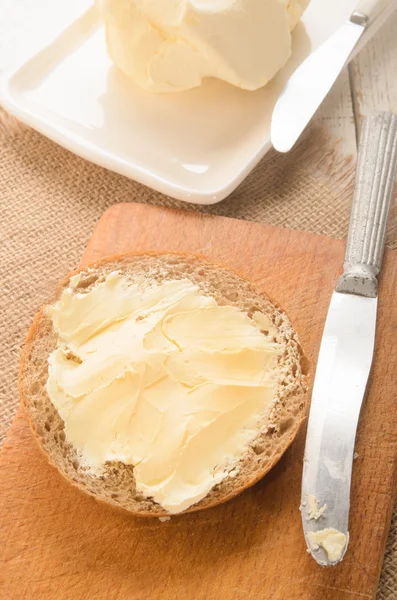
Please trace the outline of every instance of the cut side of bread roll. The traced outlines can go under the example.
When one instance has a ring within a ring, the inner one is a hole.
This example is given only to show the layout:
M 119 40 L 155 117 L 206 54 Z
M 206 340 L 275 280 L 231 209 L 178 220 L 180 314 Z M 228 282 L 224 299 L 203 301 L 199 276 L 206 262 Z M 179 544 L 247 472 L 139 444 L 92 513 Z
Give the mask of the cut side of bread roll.
M 175 513 L 199 510 L 225 502 L 255 483 L 272 468 L 292 442 L 307 411 L 306 378 L 308 362 L 289 319 L 281 309 L 240 276 L 199 256 L 169 253 L 142 253 L 109 257 L 72 274 L 63 281 L 55 298 L 35 316 L 22 352 L 19 384 L 21 400 L 36 438 L 49 461 L 70 482 L 97 499 L 140 516 L 160 517 Z M 137 331 L 143 331 L 144 358 L 128 364 L 128 352 L 114 348 L 124 334 L 123 348 L 129 349 Z M 78 322 L 73 306 L 86 306 L 94 294 L 100 307 L 113 314 L 113 321 L 96 322 L 95 301 L 86 311 L 83 322 Z M 129 376 L 131 380 L 128 390 L 135 397 L 124 396 L 123 405 L 119 410 L 121 389 Z M 156 385 L 165 381 L 173 384 L 162 397 Z M 166 297 L 182 290 L 183 300 Z M 144 386 L 142 376 L 149 371 L 151 379 Z M 156 298 L 149 307 L 148 298 L 153 291 Z M 66 330 L 65 322 L 73 323 L 72 333 Z M 141 398 L 147 399 L 144 417 Z M 183 395 L 175 396 L 176 385 Z M 104 460 L 97 469 L 98 456 Z M 242 342 L 241 330 L 248 333 Z M 135 393 L 137 380 L 142 387 Z

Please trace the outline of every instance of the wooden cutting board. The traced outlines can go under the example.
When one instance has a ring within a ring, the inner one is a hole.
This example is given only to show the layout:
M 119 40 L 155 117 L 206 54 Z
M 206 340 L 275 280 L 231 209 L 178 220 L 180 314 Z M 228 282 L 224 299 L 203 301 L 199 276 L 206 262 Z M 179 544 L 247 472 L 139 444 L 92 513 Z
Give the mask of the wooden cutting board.
M 329 600 L 373 598 L 375 594 L 396 490 L 397 462 L 397 412 L 396 408 L 397 354 L 394 350 L 397 331 L 397 254 L 388 251 L 385 258 L 383 277 L 380 289 L 378 330 L 374 369 L 360 420 L 352 487 L 352 505 L 349 550 L 342 564 L 330 569 L 320 568 L 305 551 L 298 507 L 305 432 L 304 428 L 277 466 L 257 485 L 223 506 L 161 522 L 157 519 L 139 519 L 103 506 L 68 485 L 47 462 L 34 441 L 22 412 L 18 413 L 0 456 L 0 597 L 5 600 Z M 82 259 L 82 265 L 108 254 L 134 250 L 175 250 L 199 252 L 238 271 L 279 302 L 286 310 L 299 333 L 308 356 L 315 364 L 330 296 L 342 263 L 345 244 L 328 238 L 236 220 L 134 204 L 114 205 L 103 215 Z

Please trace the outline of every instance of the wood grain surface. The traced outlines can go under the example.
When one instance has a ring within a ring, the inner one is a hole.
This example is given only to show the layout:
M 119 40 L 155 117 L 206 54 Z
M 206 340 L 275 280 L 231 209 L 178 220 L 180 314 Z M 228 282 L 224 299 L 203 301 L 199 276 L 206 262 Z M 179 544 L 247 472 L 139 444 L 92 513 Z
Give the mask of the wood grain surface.
M 165 523 L 155 519 L 138 519 L 104 506 L 68 485 L 47 462 L 34 441 L 22 412 L 18 413 L 0 456 L 0 598 L 7 600 L 300 600 L 334 600 L 374 598 L 395 494 L 397 470 L 397 415 L 395 398 L 397 354 L 392 352 L 397 331 L 397 306 L 395 300 L 397 285 L 397 254 L 387 252 L 380 291 L 377 341 L 374 367 L 360 421 L 353 475 L 350 544 L 344 563 L 329 569 L 320 568 L 305 551 L 298 508 L 304 440 L 304 428 L 277 466 L 258 484 L 227 504 L 200 513 L 173 517 Z M 308 357 L 315 363 L 329 301 L 343 258 L 343 243 L 323 237 L 234 220 L 135 204 L 114 205 L 100 220 L 82 260 L 82 265 L 108 254 L 134 250 L 176 250 L 197 252 L 234 269 L 250 279 L 285 308 L 298 332 Z

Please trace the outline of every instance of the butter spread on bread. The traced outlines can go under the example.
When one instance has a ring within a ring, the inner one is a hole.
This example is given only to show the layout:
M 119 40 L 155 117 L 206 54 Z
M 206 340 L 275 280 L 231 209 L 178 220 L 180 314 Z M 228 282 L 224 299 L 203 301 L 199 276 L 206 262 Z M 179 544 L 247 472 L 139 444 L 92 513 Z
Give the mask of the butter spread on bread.
M 235 496 L 261 479 L 279 459 L 294 439 L 307 410 L 306 379 L 308 364 L 295 331 L 285 312 L 248 281 L 237 274 L 196 255 L 146 252 L 113 256 L 88 265 L 62 282 L 56 295 L 34 318 L 22 352 L 19 385 L 21 401 L 37 441 L 49 460 L 70 483 L 101 501 L 140 516 L 163 517 L 172 512 L 190 512 L 217 505 Z
M 262 314 L 254 320 L 236 307 L 219 305 L 187 279 L 152 285 L 129 282 L 120 272 L 113 272 L 87 292 L 76 292 L 74 278 L 58 300 L 46 309 L 58 336 L 58 346 L 50 355 L 47 391 L 65 424 L 66 439 L 81 453 L 82 461 L 95 473 L 99 474 L 106 462 L 114 460 L 133 465 L 137 490 L 152 498 L 172 514 L 182 511 L 200 500 L 231 471 L 256 435 L 258 424 L 273 403 L 277 386 L 277 359 L 284 348 L 262 333 L 257 321 L 268 330 L 272 327 L 269 318 Z

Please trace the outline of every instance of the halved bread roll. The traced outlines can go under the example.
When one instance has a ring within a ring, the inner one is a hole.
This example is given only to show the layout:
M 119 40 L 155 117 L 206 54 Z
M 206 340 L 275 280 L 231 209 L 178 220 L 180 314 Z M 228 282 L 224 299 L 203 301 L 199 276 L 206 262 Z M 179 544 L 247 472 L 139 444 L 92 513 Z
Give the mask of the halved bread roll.
M 195 255 L 145 253 L 114 256 L 88 266 L 66 278 L 61 285 L 56 299 L 35 316 L 22 353 L 19 385 L 22 402 L 38 441 L 49 460 L 72 484 L 98 499 L 140 516 L 157 516 L 199 510 L 225 502 L 262 478 L 280 458 L 294 438 L 305 415 L 307 406 L 305 376 L 308 362 L 286 313 L 237 274 Z M 103 299 L 99 304 L 110 318 L 103 322 L 91 305 L 85 306 L 84 323 L 76 322 L 75 303 L 89 303 L 94 297 Z M 152 388 L 159 382 L 169 381 L 173 387 L 161 398 L 161 388 Z M 131 339 L 139 339 L 139 353 L 135 344 L 129 356 Z M 129 393 L 120 400 L 121 383 Z M 151 379 L 145 384 L 142 378 L 150 369 Z M 143 401 L 151 412 L 142 412 Z M 123 333 L 124 353 L 119 349 Z M 103 361 L 104 351 L 109 357 L 109 363 Z M 70 330 L 65 333 L 66 316 Z M 136 391 L 138 379 L 142 388 Z

